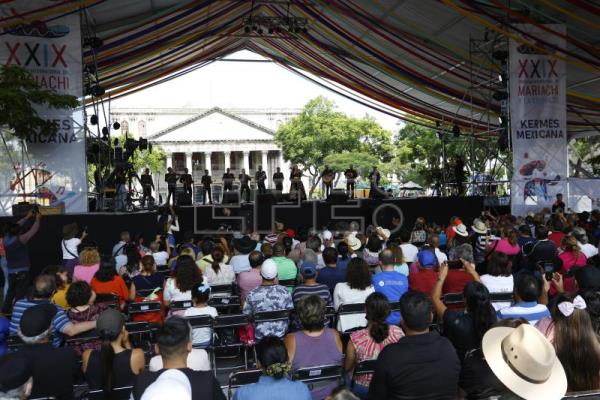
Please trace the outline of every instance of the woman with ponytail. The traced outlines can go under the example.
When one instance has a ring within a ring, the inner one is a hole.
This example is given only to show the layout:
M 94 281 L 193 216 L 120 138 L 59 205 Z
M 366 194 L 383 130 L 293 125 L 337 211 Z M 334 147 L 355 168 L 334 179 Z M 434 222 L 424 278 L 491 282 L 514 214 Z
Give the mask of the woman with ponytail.
M 211 254 L 212 258 L 211 265 L 206 268 L 204 274 L 209 285 L 211 286 L 232 284 L 235 280 L 235 274 L 232 266 L 224 263 L 225 254 L 221 246 L 216 246 L 212 249 Z
M 562 262 L 562 266 L 559 271 L 563 276 L 564 292 L 572 292 L 574 289 L 574 279 L 572 275 L 566 273 L 573 268 L 584 267 L 587 265 L 587 259 L 580 248 L 577 240 L 573 235 L 563 237 L 561 245 L 562 253 L 560 253 L 559 257 Z M 554 295 L 556 292 L 552 288 L 549 295 Z
M 392 343 L 396 343 L 400 338 L 404 337 L 404 333 L 400 327 L 393 325 L 387 325 L 386 320 L 391 311 L 391 306 L 386 296 L 378 292 L 369 295 L 366 300 L 366 318 L 368 322 L 367 328 L 352 332 L 346 350 L 345 368 L 347 372 L 351 372 L 357 363 L 367 360 L 376 359 L 385 346 Z M 371 380 L 372 374 L 367 374 L 355 377 L 355 385 L 353 389 L 354 393 L 361 398 L 366 398 Z
M 104 390 L 104 399 L 111 399 L 113 388 L 132 386 L 136 377 L 144 368 L 145 361 L 143 351 L 139 349 L 132 349 L 129 340 L 128 333 L 125 327 L 125 319 L 121 313 L 113 309 L 107 309 L 98 317 L 96 328 L 102 342 L 101 350 L 86 350 L 82 357 L 82 368 L 90 390 Z
M 480 281 L 473 264 L 466 263 L 465 267 L 475 280 L 466 284 L 463 291 L 465 306 L 465 311 L 457 311 L 449 310 L 441 300 L 442 288 L 448 272 L 448 266 L 445 262 L 440 268 L 438 279 L 431 294 L 431 298 L 434 310 L 438 317 L 443 323 L 444 334 L 453 344 L 458 354 L 459 359 L 463 360 L 466 353 L 470 350 L 480 348 L 482 338 L 487 331 L 497 320 L 496 312 L 491 303 L 489 291 Z

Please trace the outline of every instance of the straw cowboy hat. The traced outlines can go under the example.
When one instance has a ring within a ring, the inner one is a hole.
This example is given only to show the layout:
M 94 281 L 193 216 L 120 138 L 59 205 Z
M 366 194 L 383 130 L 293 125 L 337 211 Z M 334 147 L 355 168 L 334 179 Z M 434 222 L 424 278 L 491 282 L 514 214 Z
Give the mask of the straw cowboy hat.
M 504 327 L 491 328 L 484 336 L 482 342 L 482 351 L 489 366 L 496 376 L 510 391 L 524 399 L 542 399 L 546 400 L 561 399 L 567 391 L 567 379 L 564 369 L 557 357 L 553 346 L 536 328 L 528 324 L 523 324 L 516 328 Z
M 475 219 L 473 222 L 472 230 L 477 233 L 483 235 L 487 234 L 488 227 L 487 226 L 485 222 L 480 219 Z
M 458 225 L 452 227 L 453 231 L 460 236 L 466 237 L 468 236 L 468 232 L 466 226 L 462 223 Z
M 388 229 L 380 227 L 377 227 L 376 230 L 377 235 L 383 240 L 386 241 L 390 238 L 391 234 L 391 231 Z
M 349 247 L 354 251 L 355 251 L 359 250 L 362 245 L 361 241 L 353 234 L 351 234 L 347 236 L 346 241 L 347 242 Z

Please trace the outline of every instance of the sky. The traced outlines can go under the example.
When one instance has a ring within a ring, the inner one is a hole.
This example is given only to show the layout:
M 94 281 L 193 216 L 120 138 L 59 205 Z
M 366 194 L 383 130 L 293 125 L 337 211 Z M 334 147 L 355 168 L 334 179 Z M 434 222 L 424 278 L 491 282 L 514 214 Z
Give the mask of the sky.
M 204 67 L 167 82 L 112 101 L 112 107 L 156 108 L 160 107 L 177 108 L 194 107 L 209 108 L 213 107 L 232 108 L 301 108 L 311 99 L 321 95 L 333 100 L 338 105 L 338 110 L 355 117 L 363 117 L 367 114 L 374 118 L 385 128 L 394 133 L 399 129 L 398 119 L 372 109 L 341 96 L 271 62 L 233 62 L 218 61 Z M 252 52 L 245 50 L 228 55 L 226 59 L 267 60 Z

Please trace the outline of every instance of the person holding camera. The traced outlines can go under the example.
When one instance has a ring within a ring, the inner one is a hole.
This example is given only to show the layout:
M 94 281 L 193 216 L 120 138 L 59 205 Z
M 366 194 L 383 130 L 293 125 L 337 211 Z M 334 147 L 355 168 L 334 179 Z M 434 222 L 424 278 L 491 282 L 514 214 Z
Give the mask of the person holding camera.
M 24 218 L 15 223 L 9 225 L 3 241 L 8 272 L 8 289 L 2 309 L 3 314 L 11 314 L 14 301 L 26 297 L 30 281 L 29 272 L 31 265 L 28 248 L 28 242 L 39 230 L 41 215 L 36 205 L 34 208 L 30 209 Z M 33 224 L 24 232 L 24 226 L 33 219 Z

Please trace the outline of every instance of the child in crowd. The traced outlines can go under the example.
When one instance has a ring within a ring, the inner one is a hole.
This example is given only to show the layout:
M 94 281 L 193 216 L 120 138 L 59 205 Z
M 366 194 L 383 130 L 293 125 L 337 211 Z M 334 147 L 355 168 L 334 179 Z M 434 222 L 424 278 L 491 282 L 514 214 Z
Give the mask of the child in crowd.
M 184 317 L 189 317 L 205 315 L 209 315 L 214 318 L 219 315 L 217 311 L 214 307 L 208 305 L 211 291 L 210 286 L 206 283 L 197 283 L 192 289 L 192 294 L 193 306 L 185 310 Z M 193 331 L 193 345 L 201 347 L 207 346 L 210 344 L 212 332 L 212 328 L 195 328 Z

